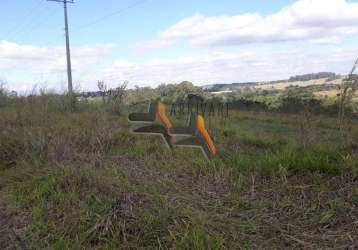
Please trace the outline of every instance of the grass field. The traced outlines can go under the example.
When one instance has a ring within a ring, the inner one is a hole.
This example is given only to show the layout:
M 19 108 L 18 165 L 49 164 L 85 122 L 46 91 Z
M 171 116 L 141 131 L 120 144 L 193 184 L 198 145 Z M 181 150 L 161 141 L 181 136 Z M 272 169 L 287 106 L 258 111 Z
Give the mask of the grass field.
M 327 84 L 340 85 L 342 82 L 342 78 L 337 79 L 333 80 L 329 80 L 328 78 L 324 78 L 320 79 L 316 79 L 305 81 L 289 81 L 277 83 L 266 83 L 260 84 L 255 86 L 255 88 L 259 88 L 267 90 L 273 90 L 271 89 L 279 90 L 283 90 L 291 86 L 307 87 L 310 86 Z
M 134 135 L 129 132 L 130 127 L 125 114 L 120 115 L 109 112 L 99 105 L 87 104 L 79 105 L 75 112 L 64 111 L 60 101 L 44 96 L 16 102 L 0 108 L 0 129 L 0 247 L 6 249 L 231 249 L 345 249 L 358 247 L 358 122 L 348 120 L 343 132 L 339 130 L 336 119 L 331 118 L 234 111 L 228 118 L 207 118 L 207 125 L 219 151 L 218 157 L 209 163 L 198 149 L 183 148 L 167 149 L 159 136 Z M 172 118 L 176 124 L 185 122 L 186 117 Z

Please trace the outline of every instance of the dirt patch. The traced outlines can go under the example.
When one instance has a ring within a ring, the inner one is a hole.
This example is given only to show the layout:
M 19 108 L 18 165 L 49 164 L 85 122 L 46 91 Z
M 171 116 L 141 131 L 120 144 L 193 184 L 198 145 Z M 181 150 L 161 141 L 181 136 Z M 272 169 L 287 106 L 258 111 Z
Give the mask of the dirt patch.
M 27 249 L 25 241 L 25 237 L 26 225 L 29 223 L 26 223 L 26 216 L 20 215 L 6 207 L 0 199 L 0 243 L 1 249 L 7 250 L 18 249 Z

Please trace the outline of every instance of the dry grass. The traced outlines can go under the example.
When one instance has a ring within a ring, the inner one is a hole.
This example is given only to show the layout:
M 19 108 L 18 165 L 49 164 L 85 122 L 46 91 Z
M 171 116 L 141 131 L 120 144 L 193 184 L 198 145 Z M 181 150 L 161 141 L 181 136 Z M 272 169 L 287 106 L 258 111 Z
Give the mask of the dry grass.
M 265 84 L 265 83 L 255 86 L 256 88 L 260 88 L 266 90 L 283 90 L 291 86 L 308 87 L 308 86 L 321 85 L 326 83 L 327 79 L 328 78 L 324 78 L 322 79 L 318 79 L 306 81 L 298 81 L 288 82 L 290 81 L 285 82 L 270 84 Z M 343 79 L 336 79 L 338 80 L 329 81 L 328 83 L 330 84 L 337 85 L 337 86 L 341 84 L 342 80 Z
M 339 90 L 338 89 L 336 90 L 329 90 L 314 92 L 314 94 L 313 92 L 314 96 L 322 98 L 323 97 L 327 97 L 331 98 L 333 97 L 337 97 L 337 94 L 339 94 Z
M 210 119 L 208 125 L 219 150 L 219 157 L 212 162 L 207 162 L 198 149 L 176 148 L 173 152 L 167 149 L 159 137 L 129 134 L 129 125 L 125 117 L 109 113 L 100 107 L 92 104 L 83 104 L 73 113 L 64 110 L 50 98 L 43 97 L 29 105 L 14 103 L 0 109 L 1 114 L 0 161 L 0 217 L 1 225 L 0 244 L 9 249 L 27 248 L 32 249 L 267 249 L 353 249 L 358 246 L 358 143 L 358 123 L 353 121 L 348 124 L 344 137 L 338 131 L 335 119 L 314 116 L 303 133 L 300 129 L 302 117 L 248 112 L 232 113 L 229 119 Z M 308 138 L 303 148 L 302 133 Z

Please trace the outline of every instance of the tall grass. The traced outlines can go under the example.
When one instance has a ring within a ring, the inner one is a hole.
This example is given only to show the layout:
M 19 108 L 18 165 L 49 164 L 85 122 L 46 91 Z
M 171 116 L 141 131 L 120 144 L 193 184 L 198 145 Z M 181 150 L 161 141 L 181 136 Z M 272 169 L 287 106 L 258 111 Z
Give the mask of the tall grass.
M 44 95 L 13 99 L 0 108 L 0 207 L 6 204 L 6 220 L 0 219 L 3 232 L 14 233 L 9 229 L 16 225 L 14 231 L 20 240 L 30 249 L 221 249 L 299 248 L 351 247 L 358 234 L 354 223 L 358 218 L 356 211 L 357 202 L 356 181 L 358 165 L 357 151 L 358 125 L 352 121 L 344 139 L 330 118 L 314 117 L 309 124 L 310 136 L 315 139 L 302 145 L 299 116 L 244 112 L 234 113 L 228 118 L 211 118 L 209 130 L 219 150 L 219 156 L 211 162 L 207 161 L 199 149 L 183 148 L 166 149 L 160 137 L 136 135 L 129 133 L 130 126 L 122 112 L 112 112 L 98 103 L 79 102 L 74 110 L 67 109 L 65 96 Z M 172 120 L 175 125 L 183 122 L 178 118 Z

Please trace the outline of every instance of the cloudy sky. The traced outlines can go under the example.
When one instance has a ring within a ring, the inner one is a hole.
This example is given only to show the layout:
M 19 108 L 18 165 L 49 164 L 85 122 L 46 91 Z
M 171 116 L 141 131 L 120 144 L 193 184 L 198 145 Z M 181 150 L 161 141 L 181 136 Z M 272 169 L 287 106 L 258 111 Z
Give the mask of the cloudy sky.
M 113 87 L 124 81 L 129 81 L 130 86 L 155 86 L 162 83 L 172 83 L 188 80 L 198 85 L 220 83 L 285 79 L 293 75 L 323 71 L 330 71 L 342 74 L 347 73 L 358 55 L 358 1 L 338 0 L 300 0 L 296 1 L 282 0 L 269 1 L 255 0 L 223 0 L 219 1 L 203 0 L 109 0 L 105 1 L 93 0 L 78 0 L 69 6 L 70 29 L 74 83 L 77 90 L 96 90 L 97 80 L 104 80 L 108 85 Z M 37 0 L 2 0 L 1 13 L 2 24 L 0 28 L 0 79 L 6 81 L 9 89 L 25 92 L 31 90 L 35 85 L 59 91 L 65 90 L 67 85 L 63 22 L 63 10 L 60 3 Z

